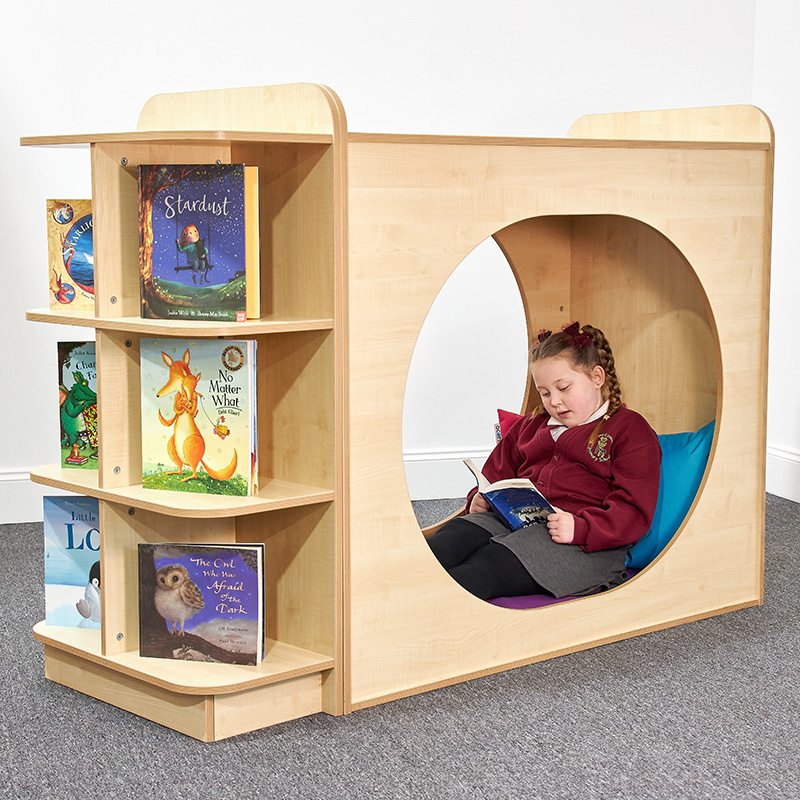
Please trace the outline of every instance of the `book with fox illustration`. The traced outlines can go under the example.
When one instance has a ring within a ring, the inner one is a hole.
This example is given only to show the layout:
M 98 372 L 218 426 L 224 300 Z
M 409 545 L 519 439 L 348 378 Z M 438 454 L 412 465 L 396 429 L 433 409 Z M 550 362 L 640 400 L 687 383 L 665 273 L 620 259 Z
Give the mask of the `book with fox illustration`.
M 255 340 L 187 339 L 155 339 L 141 338 L 140 344 L 142 441 L 142 471 L 144 488 L 216 494 L 245 496 L 256 493 L 256 399 L 255 360 L 256 344 Z

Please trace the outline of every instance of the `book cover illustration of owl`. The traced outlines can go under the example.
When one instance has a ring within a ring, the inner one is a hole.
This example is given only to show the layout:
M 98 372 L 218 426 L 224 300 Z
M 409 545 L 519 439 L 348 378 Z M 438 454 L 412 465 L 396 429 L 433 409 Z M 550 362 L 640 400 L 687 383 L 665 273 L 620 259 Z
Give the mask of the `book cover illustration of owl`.
M 95 313 L 92 200 L 46 200 L 49 280 L 49 306 L 51 311 L 57 313 L 74 310 Z
M 192 661 L 255 665 L 262 661 L 264 645 L 264 544 L 202 545 L 171 543 L 171 544 L 139 544 L 139 619 L 141 656 Z
M 43 497 L 45 585 L 45 621 L 47 625 L 100 629 L 101 598 L 99 504 L 97 498 L 64 495 Z
M 256 491 L 255 360 L 256 341 L 252 340 L 228 340 L 144 339 L 140 342 L 142 434 L 142 471 L 144 488 L 238 496 L 246 496 Z

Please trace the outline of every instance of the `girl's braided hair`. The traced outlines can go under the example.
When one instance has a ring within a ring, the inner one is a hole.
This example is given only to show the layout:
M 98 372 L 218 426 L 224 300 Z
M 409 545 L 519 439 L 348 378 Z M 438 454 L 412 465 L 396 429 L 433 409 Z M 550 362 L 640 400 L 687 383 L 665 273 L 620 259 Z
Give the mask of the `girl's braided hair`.
M 622 406 L 620 382 L 616 374 L 614 357 L 607 339 L 602 331 L 590 325 L 580 326 L 578 322 L 574 322 L 555 333 L 545 330 L 541 331 L 531 351 L 530 358 L 531 365 L 544 358 L 560 357 L 568 359 L 573 367 L 589 374 L 596 365 L 603 367 L 606 377 L 602 390 L 603 398 L 609 401 L 608 409 L 593 430 L 589 439 L 588 448 L 591 453 L 606 421 Z M 544 406 L 540 403 L 533 413 L 544 413 Z

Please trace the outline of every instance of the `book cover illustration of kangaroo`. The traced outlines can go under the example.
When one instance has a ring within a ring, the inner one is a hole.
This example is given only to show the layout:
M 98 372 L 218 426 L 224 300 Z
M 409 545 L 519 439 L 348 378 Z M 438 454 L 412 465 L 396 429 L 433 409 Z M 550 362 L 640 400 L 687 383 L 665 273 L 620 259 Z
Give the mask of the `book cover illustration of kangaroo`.
M 231 495 L 249 495 L 252 491 L 252 465 L 254 446 L 254 402 L 253 357 L 254 342 L 161 340 L 141 340 L 143 487 L 149 488 Z

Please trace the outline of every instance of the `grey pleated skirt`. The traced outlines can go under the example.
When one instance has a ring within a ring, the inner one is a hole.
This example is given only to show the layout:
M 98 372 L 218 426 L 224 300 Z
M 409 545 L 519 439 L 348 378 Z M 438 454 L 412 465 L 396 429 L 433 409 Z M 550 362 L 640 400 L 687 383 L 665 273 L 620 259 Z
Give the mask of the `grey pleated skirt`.
M 510 531 L 499 517 L 490 511 L 466 515 L 465 519 L 482 527 L 492 534 L 492 540 L 511 550 L 536 582 L 557 598 L 592 594 L 624 583 L 629 578 L 624 566 L 629 546 L 608 549 L 587 553 L 576 545 L 559 544 L 552 541 L 545 524 L 530 525 L 515 531 Z

